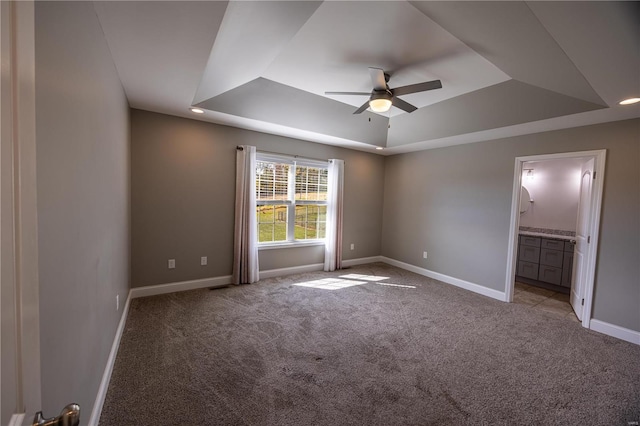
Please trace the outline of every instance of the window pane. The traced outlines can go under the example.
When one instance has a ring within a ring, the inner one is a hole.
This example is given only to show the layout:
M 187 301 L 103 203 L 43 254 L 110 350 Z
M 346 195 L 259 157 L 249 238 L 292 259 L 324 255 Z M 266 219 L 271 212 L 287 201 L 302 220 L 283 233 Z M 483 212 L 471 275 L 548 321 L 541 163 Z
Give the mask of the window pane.
M 256 196 L 258 201 L 265 200 L 288 200 L 288 181 L 289 165 L 262 161 L 257 161 L 256 166 Z
M 325 238 L 326 236 L 326 219 L 327 207 L 326 205 L 324 206 L 317 206 L 318 210 L 317 219 L 317 229 L 318 229 L 316 238 Z
M 284 223 L 277 223 L 275 224 L 274 233 L 274 241 L 287 241 L 287 226 L 286 222 Z
M 270 242 L 274 241 L 273 239 L 274 229 L 274 225 L 272 224 L 260 224 L 259 222 L 258 227 L 258 241 L 261 242 Z
M 310 167 L 298 166 L 296 170 L 295 199 L 298 200 L 326 200 L 327 182 L 327 169 Z
M 278 205 L 270 206 L 257 206 L 258 236 L 258 242 L 267 242 L 286 241 L 287 217 L 287 207 L 282 205 Z
M 294 234 L 296 239 L 306 239 L 306 232 L 307 210 L 307 206 L 295 206 L 295 230 Z
M 316 238 L 325 238 L 326 236 L 326 223 L 324 222 L 320 223 L 319 224 L 318 233 L 318 237 Z
M 304 205 L 295 207 L 296 214 L 295 223 L 295 239 L 313 239 L 324 238 L 325 234 L 326 212 L 326 206 Z
M 326 205 L 322 206 L 318 206 L 318 221 L 321 223 L 326 223 L 326 219 L 327 207 Z

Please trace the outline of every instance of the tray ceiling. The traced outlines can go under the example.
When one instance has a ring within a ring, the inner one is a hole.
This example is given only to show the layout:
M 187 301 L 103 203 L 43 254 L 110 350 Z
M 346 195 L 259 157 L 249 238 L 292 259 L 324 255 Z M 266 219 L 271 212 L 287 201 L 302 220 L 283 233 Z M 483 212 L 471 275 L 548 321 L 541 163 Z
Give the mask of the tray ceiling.
M 640 95 L 640 11 L 639 2 L 531 2 L 281 1 L 141 2 L 93 2 L 131 107 L 364 150 L 383 147 L 388 154 L 490 139 L 640 116 L 640 106 L 622 107 L 617 104 L 623 98 Z M 367 96 L 324 96 L 325 91 L 371 91 L 368 67 L 379 67 L 391 74 L 390 88 L 437 79 L 441 80 L 444 88 L 402 97 L 420 109 L 409 114 L 395 108 L 384 114 L 369 112 L 353 116 L 353 111 L 367 100 Z M 206 110 L 204 115 L 195 116 L 187 109 L 194 104 Z

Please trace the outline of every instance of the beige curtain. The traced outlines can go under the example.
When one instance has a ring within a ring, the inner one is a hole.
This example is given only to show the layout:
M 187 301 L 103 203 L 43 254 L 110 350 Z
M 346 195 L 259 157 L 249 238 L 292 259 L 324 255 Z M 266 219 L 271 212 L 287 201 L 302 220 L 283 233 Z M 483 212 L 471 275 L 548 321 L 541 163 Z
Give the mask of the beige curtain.
M 234 254 L 232 280 L 234 284 L 252 283 L 259 281 L 259 272 L 257 238 L 257 233 L 255 172 L 256 168 L 256 147 L 243 145 L 237 147 L 236 162 L 236 186 L 235 209 L 234 250 Z
M 328 168 L 327 215 L 325 250 L 324 271 L 333 271 L 342 267 L 342 239 L 343 217 L 343 202 L 344 160 L 330 159 Z

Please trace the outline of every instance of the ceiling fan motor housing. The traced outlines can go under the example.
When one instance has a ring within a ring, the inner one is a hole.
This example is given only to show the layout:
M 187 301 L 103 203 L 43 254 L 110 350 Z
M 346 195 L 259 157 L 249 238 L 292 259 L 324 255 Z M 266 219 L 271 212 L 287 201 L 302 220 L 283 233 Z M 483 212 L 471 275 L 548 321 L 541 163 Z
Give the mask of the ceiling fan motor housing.
M 386 90 L 382 90 L 378 91 L 374 90 L 371 95 L 370 100 L 383 99 L 391 100 L 392 98 L 392 94 L 390 91 Z

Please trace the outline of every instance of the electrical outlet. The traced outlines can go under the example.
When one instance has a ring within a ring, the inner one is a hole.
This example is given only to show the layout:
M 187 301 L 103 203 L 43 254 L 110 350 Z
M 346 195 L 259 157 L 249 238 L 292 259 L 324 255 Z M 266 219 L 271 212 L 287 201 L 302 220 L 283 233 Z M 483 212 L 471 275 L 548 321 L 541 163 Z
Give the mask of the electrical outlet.
M 169 259 L 168 262 L 168 268 L 170 269 L 174 269 L 175 267 L 175 259 Z
M 116 297 L 116 310 L 119 311 L 119 294 L 117 294 Z
M 424 251 L 423 254 L 423 258 L 426 259 L 427 259 L 428 253 L 427 255 L 427 251 Z
M 350 245 L 350 250 L 354 250 L 355 249 L 355 245 L 356 244 L 352 243 Z
M 206 266 L 208 261 L 207 257 L 206 256 L 202 256 L 201 259 L 201 266 Z

